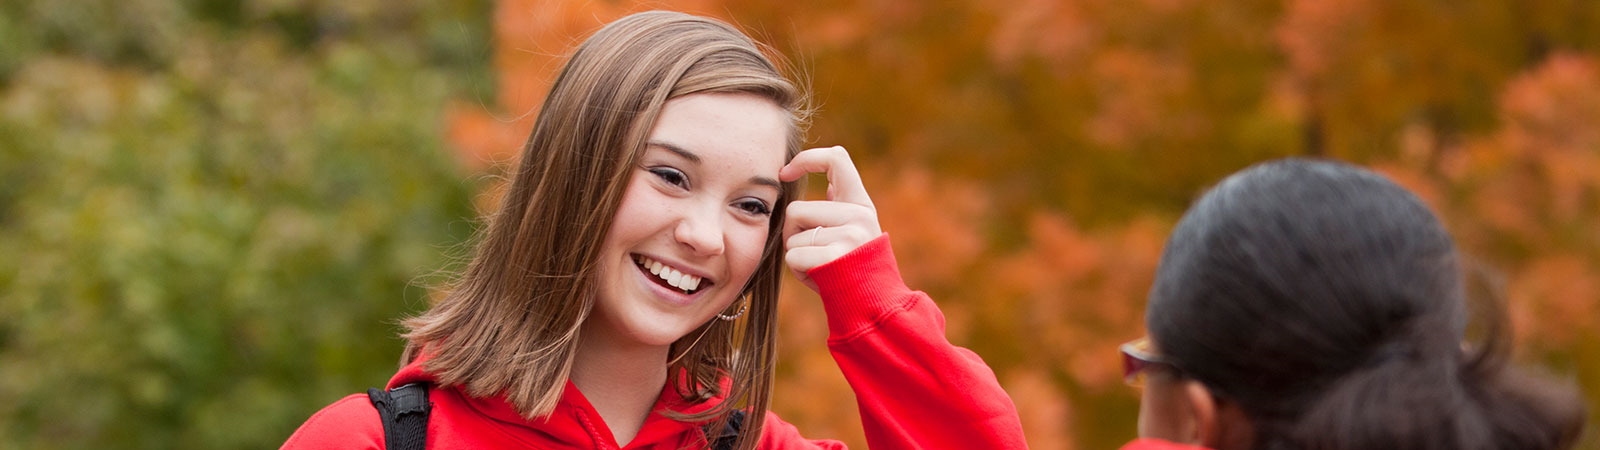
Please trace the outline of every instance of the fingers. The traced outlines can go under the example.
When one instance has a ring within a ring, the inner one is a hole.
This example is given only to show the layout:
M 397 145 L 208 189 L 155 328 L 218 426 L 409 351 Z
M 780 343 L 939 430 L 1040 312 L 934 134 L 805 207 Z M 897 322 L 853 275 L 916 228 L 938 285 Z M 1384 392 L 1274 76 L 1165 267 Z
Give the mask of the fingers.
M 845 255 L 882 234 L 874 211 L 866 206 L 831 201 L 792 202 L 787 212 L 784 233 L 786 251 L 785 258 L 789 266 L 798 275 Z
M 872 208 L 872 202 L 862 182 L 860 175 L 845 149 L 839 146 L 809 149 L 799 153 L 785 166 L 780 171 L 779 178 L 784 181 L 794 181 L 809 173 L 825 173 L 829 179 L 828 192 L 828 200 L 854 204 Z
M 853 224 L 858 224 L 864 227 L 877 227 L 876 212 L 864 206 L 846 203 L 822 201 L 796 201 L 790 203 L 786 210 L 782 234 L 787 239 L 799 232 L 819 227 L 838 227 Z
M 875 209 L 856 168 L 844 148 L 836 146 L 806 150 L 798 154 L 780 170 L 779 178 L 784 181 L 794 181 L 810 173 L 824 173 L 828 176 L 827 201 L 794 201 L 787 207 L 782 231 L 786 246 L 785 260 L 791 270 L 812 289 L 817 289 L 805 274 L 809 270 L 838 259 L 882 234 Z
M 849 250 L 876 237 L 876 236 L 859 227 L 815 227 L 788 236 L 784 246 L 789 249 L 794 249 L 806 247 L 823 247 L 836 244 L 843 244 Z
M 791 248 L 785 253 L 785 261 L 790 269 L 799 274 L 803 274 L 812 269 L 837 259 L 855 248 L 841 243 L 836 243 L 831 245 Z
M 818 227 L 789 235 L 785 240 L 785 248 L 790 249 L 800 247 L 807 247 L 816 245 L 822 229 L 822 227 Z

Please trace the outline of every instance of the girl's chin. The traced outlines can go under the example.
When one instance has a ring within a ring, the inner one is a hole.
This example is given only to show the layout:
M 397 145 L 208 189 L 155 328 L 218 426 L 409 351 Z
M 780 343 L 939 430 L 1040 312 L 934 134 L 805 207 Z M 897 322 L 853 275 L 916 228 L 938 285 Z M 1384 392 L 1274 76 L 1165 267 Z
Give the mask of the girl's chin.
M 668 346 L 698 331 L 699 325 L 705 322 L 693 323 L 670 328 L 660 327 L 649 329 L 636 329 L 632 334 L 633 340 L 642 345 L 651 346 Z

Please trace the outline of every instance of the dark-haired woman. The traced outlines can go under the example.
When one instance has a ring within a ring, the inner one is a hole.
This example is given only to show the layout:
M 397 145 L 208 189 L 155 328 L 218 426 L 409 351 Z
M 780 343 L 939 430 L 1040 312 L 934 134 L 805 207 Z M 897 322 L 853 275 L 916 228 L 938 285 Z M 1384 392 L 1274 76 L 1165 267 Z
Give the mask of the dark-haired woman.
M 1533 376 L 1507 365 L 1501 335 L 1492 331 L 1485 342 L 1463 343 L 1468 315 L 1460 265 L 1452 238 L 1417 197 L 1375 173 L 1337 162 L 1290 159 L 1260 164 L 1228 177 L 1194 204 L 1173 231 L 1162 256 L 1148 302 L 1146 321 L 1149 337 L 1123 346 L 1126 374 L 1144 384 L 1139 421 L 1140 438 L 1124 450 L 1207 448 L 1221 450 L 1374 450 L 1564 449 L 1574 444 L 1585 414 L 1572 387 Z

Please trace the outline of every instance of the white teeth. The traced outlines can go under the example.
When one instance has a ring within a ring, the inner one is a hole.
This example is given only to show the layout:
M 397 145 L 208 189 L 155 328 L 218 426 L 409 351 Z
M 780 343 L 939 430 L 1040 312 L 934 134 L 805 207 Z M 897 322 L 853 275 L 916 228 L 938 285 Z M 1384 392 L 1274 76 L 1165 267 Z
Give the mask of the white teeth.
M 668 285 L 690 292 L 695 291 L 703 281 L 701 277 L 683 273 L 658 261 L 646 257 L 640 256 L 638 259 L 640 264 L 654 275 L 659 277 L 666 281 Z

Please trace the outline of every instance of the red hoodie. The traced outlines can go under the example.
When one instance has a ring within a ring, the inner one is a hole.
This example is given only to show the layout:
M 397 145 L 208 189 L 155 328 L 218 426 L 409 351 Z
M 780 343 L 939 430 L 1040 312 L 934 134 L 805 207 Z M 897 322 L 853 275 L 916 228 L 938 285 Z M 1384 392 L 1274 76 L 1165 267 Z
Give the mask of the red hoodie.
M 829 348 L 856 395 L 869 446 L 874 449 L 999 449 L 1026 448 L 1017 411 L 991 371 L 976 354 L 946 341 L 942 314 L 926 294 L 907 288 L 902 280 L 886 234 L 840 258 L 807 272 L 819 288 L 830 327 Z M 520 417 L 505 397 L 473 398 L 456 387 L 430 387 L 432 411 L 428 426 L 428 449 L 511 448 L 568 449 L 619 449 L 599 414 L 571 382 L 552 415 L 529 421 Z M 363 393 L 345 397 L 315 414 L 288 439 L 282 449 L 382 449 L 383 433 L 377 412 Z M 678 450 L 704 444 L 702 424 L 675 421 L 659 413 L 666 410 L 691 411 L 711 406 L 706 403 L 691 405 L 669 388 L 664 390 L 634 439 L 624 448 Z M 758 447 L 764 449 L 843 449 L 841 442 L 803 439 L 794 427 L 768 411 Z M 417 360 L 401 369 L 388 383 L 389 389 L 417 381 L 434 381 Z

